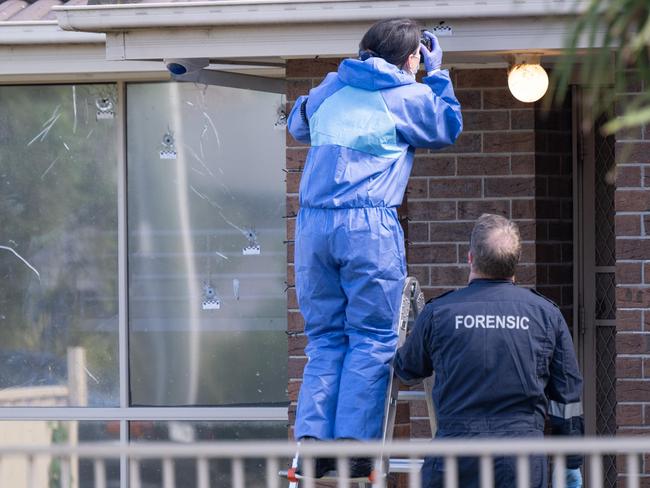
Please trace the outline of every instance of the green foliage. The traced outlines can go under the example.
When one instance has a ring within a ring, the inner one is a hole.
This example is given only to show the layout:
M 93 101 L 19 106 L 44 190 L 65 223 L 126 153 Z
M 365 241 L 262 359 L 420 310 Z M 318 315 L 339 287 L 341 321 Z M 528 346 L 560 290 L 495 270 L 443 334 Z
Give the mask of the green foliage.
M 592 0 L 578 19 L 567 44 L 565 54 L 553 74 L 552 83 L 558 99 L 563 100 L 573 75 L 578 75 L 586 87 L 587 102 L 591 108 L 593 119 L 605 114 L 608 119 L 603 132 L 610 134 L 625 128 L 636 127 L 650 122 L 650 46 L 650 2 L 646 0 Z M 585 38 L 590 49 L 583 50 L 578 47 Z

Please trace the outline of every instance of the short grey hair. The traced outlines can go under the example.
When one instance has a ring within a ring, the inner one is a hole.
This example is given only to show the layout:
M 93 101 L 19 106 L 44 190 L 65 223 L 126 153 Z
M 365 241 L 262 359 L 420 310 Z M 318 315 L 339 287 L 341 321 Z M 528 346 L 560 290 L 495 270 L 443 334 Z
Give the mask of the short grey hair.
M 483 214 L 478 219 L 472 231 L 470 241 L 470 251 L 472 255 L 472 266 L 477 272 L 486 277 L 498 279 L 511 278 L 514 274 L 521 255 L 521 238 L 517 224 L 510 220 L 501 216 L 492 214 Z

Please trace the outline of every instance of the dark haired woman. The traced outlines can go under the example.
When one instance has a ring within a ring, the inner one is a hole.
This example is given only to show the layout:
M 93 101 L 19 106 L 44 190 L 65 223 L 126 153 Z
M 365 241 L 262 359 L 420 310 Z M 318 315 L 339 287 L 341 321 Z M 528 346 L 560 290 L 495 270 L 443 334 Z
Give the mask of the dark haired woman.
M 417 24 L 408 18 L 380 21 L 367 31 L 360 43 L 360 59 L 345 59 L 336 72 L 329 73 L 320 85 L 298 99 L 289 117 L 289 130 L 297 141 L 311 144 L 300 185 L 300 211 L 297 219 L 295 249 L 296 289 L 308 339 L 306 351 L 308 358 L 298 402 L 295 429 L 296 438 L 369 440 L 380 437 L 389 367 L 397 343 L 394 325 L 399 308 L 406 270 L 403 233 L 395 210 L 401 203 L 413 162 L 414 148 L 438 149 L 454 143 L 462 130 L 460 107 L 447 72 L 441 69 L 442 51 L 434 34 L 424 33 L 432 44 L 431 52 L 420 42 L 421 33 Z M 365 476 L 372 470 L 369 462 L 351 466 L 353 476 Z M 427 74 L 421 84 L 415 80 L 422 56 Z M 316 476 L 322 476 L 332 466 L 321 460 L 316 467 Z

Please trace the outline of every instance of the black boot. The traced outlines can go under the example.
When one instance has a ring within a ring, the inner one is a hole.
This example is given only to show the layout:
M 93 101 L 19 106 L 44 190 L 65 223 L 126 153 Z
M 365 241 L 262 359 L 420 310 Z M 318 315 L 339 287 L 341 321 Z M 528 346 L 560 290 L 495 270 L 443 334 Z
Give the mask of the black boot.
M 349 467 L 350 465 L 350 478 L 362 478 L 369 477 L 373 469 L 373 460 L 370 458 L 356 457 L 358 458 L 350 458 Z
M 336 469 L 336 460 L 333 458 L 316 458 L 314 465 L 314 478 L 321 478 L 327 473 Z M 295 473 L 305 475 L 303 465 L 302 458 L 303 457 L 299 456 L 298 466 Z M 305 443 L 317 442 L 321 440 L 313 437 L 304 437 L 300 439 L 301 444 Z

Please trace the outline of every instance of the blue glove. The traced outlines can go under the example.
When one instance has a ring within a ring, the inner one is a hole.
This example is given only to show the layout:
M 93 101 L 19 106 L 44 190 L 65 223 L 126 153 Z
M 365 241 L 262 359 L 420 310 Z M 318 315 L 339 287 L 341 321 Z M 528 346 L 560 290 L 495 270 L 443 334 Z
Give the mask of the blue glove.
M 420 50 L 427 74 L 429 74 L 434 71 L 439 70 L 442 64 L 442 59 L 443 53 L 439 43 L 435 35 L 428 31 L 424 31 L 423 35 L 431 41 L 432 50 L 430 52 L 427 47 L 420 43 Z
M 583 484 L 582 475 L 580 469 L 576 468 L 577 469 L 565 469 L 565 482 L 566 488 L 582 488 Z M 553 487 L 555 488 L 555 484 L 553 481 Z M 554 472 L 555 475 L 555 469 Z

